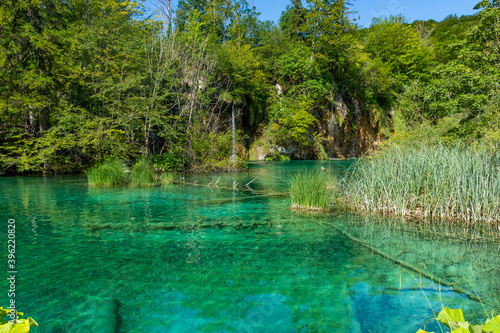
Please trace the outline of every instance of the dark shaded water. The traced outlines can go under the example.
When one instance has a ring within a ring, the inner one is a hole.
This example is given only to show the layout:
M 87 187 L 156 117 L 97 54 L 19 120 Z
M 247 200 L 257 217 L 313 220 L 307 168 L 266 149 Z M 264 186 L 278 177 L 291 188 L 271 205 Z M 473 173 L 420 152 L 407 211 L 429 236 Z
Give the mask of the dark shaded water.
M 358 218 L 341 215 L 319 216 L 302 216 L 291 212 L 289 198 L 282 194 L 288 189 L 288 181 L 296 170 L 325 168 L 341 172 L 349 166 L 349 161 L 326 162 L 296 162 L 255 164 L 246 172 L 213 176 L 186 176 L 185 184 L 141 189 L 124 187 L 110 189 L 88 188 L 85 179 L 76 177 L 0 177 L 0 204 L 2 223 L 2 258 L 7 268 L 7 219 L 16 219 L 16 302 L 18 309 L 37 320 L 41 326 L 34 332 L 109 332 L 115 327 L 125 332 L 417 332 L 442 306 L 461 307 L 469 318 L 483 319 L 492 308 L 467 298 L 445 286 L 441 287 L 375 252 L 346 236 L 346 230 L 364 239 Z M 379 234 L 378 243 L 387 253 L 401 256 L 401 242 L 394 242 L 394 248 L 380 240 L 388 235 L 379 229 L 370 231 L 370 236 Z M 1 305 L 7 307 L 7 280 L 1 284 Z M 430 245 L 426 261 L 430 266 L 434 256 Z M 477 291 L 491 294 L 492 290 L 478 284 Z M 430 322 L 426 328 L 438 331 L 436 324 Z

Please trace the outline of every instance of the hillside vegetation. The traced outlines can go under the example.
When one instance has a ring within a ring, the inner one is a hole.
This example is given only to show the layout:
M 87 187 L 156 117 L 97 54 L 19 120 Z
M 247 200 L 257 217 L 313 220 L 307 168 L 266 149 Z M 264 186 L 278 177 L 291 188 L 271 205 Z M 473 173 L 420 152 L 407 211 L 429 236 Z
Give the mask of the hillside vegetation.
M 293 0 L 284 10 L 278 24 L 258 19 L 260 13 L 245 0 L 180 0 L 176 11 L 171 11 L 170 0 L 158 1 L 158 15 L 146 17 L 143 3 L 126 0 L 4 0 L 0 6 L 0 171 L 6 173 L 77 173 L 107 159 L 119 158 L 129 166 L 144 158 L 151 160 L 156 169 L 166 171 L 212 171 L 235 169 L 244 158 L 299 159 L 359 156 L 386 141 L 412 146 L 431 140 L 446 142 L 481 143 L 496 150 L 500 139 L 500 4 L 495 0 L 487 0 L 477 3 L 478 15 L 464 17 L 450 16 L 443 21 L 411 22 L 400 16 L 375 19 L 369 28 L 360 29 L 352 19 L 351 11 L 357 9 L 344 0 Z M 236 129 L 234 140 L 232 128 L 233 107 Z M 235 150 L 240 158 L 231 158 Z

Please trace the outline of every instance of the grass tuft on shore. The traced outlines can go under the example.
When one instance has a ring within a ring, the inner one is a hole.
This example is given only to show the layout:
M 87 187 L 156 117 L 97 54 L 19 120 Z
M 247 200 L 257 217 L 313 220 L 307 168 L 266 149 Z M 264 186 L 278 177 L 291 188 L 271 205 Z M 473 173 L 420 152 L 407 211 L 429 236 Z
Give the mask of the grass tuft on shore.
M 130 185 L 136 187 L 142 187 L 151 186 L 155 185 L 156 180 L 155 179 L 155 172 L 153 167 L 151 163 L 146 159 L 141 159 L 132 167 L 131 174 L 131 180 Z
M 292 178 L 290 190 L 290 195 L 293 209 L 306 210 L 326 210 L 329 208 L 330 204 L 331 191 L 326 190 L 329 182 L 330 178 L 326 172 L 300 172 Z
M 422 218 L 431 218 L 466 221 L 471 222 L 498 223 L 500 214 L 500 155 L 484 149 L 474 149 L 461 145 L 447 146 L 442 143 L 431 147 L 405 148 L 393 146 L 371 159 L 361 159 L 355 165 L 350 177 L 344 183 L 344 194 L 349 205 L 356 210 L 388 213 L 398 215 Z
M 125 175 L 125 168 L 122 161 L 118 159 L 112 159 L 103 162 L 102 164 L 96 165 L 87 171 L 87 176 L 88 182 L 90 186 L 103 187 L 109 187 L 123 184 L 126 182 Z
M 174 180 L 174 174 L 172 173 L 165 172 L 161 174 L 161 184 L 165 186 L 165 185 L 169 185 L 173 184 Z

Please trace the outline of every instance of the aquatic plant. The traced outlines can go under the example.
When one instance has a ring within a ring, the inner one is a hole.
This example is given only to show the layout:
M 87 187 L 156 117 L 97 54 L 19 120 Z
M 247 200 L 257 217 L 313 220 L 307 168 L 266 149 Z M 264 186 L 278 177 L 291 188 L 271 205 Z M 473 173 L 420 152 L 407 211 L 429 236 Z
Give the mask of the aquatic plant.
M 101 164 L 96 165 L 87 171 L 87 176 L 88 182 L 90 186 L 113 186 L 120 185 L 126 183 L 126 177 L 124 164 L 121 160 L 117 159 L 111 159 L 105 161 Z
M 22 333 L 29 332 L 31 327 L 37 327 L 38 323 L 30 317 L 26 319 L 19 319 L 23 316 L 23 312 L 18 312 L 14 310 L 9 309 L 5 309 L 2 307 L 0 307 L 0 332 L 11 333 Z M 8 320 L 3 319 L 7 318 Z
M 326 188 L 330 178 L 326 172 L 299 172 L 292 178 L 290 190 L 290 195 L 292 203 L 292 208 L 304 210 L 325 210 L 329 208 L 330 202 L 331 192 Z
M 450 329 L 452 333 L 500 333 L 500 315 L 490 319 L 486 321 L 485 325 L 474 325 L 466 321 L 462 309 L 450 309 L 446 306 L 438 315 L 435 319 L 446 326 Z M 416 333 L 430 333 L 421 329 Z
M 355 164 L 351 174 L 344 183 L 344 194 L 349 205 L 357 210 L 389 213 L 403 216 L 424 217 L 487 223 L 499 222 L 500 210 L 500 156 L 485 149 L 473 149 L 460 145 L 448 146 L 438 144 L 430 147 L 408 148 L 393 146 L 371 159 L 362 159 Z
M 154 169 L 150 162 L 146 159 L 141 159 L 132 167 L 131 174 L 131 183 L 130 181 L 131 186 L 140 187 L 147 186 L 151 186 L 155 184 L 155 178 Z
M 166 172 L 161 174 L 161 177 L 160 181 L 162 185 L 169 185 L 173 183 L 174 179 L 174 175 L 175 174 Z

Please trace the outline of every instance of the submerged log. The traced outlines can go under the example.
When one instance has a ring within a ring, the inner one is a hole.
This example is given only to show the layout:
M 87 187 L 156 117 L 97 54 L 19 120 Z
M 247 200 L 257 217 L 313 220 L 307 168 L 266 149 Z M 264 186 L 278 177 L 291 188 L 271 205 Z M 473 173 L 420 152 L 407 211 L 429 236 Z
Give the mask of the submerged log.
M 353 241 L 359 244 L 373 252 L 401 266 L 409 271 L 412 271 L 420 275 L 425 277 L 438 284 L 449 287 L 456 292 L 464 295 L 470 299 L 490 306 L 496 309 L 495 305 L 482 299 L 479 295 L 473 293 L 459 286 L 455 283 L 431 274 L 426 271 L 422 269 L 422 266 L 416 266 L 412 264 L 394 257 L 377 248 L 371 244 L 360 239 L 351 234 L 345 230 L 333 224 L 328 224 L 332 227 Z

